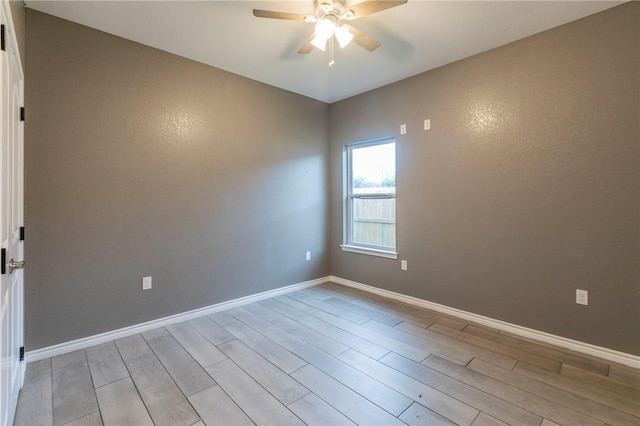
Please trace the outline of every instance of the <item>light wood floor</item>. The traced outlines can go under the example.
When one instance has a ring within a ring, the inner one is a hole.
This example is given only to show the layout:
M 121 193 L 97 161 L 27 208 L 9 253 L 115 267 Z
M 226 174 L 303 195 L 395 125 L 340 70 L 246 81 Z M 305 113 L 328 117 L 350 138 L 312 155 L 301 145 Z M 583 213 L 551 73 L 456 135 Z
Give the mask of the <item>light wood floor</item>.
M 636 425 L 640 424 L 640 371 L 534 342 L 334 284 L 326 284 L 249 305 L 29 364 L 15 419 L 15 425 L 191 425 L 238 424 L 283 425 L 296 424 L 341 425 L 449 424 L 471 425 Z

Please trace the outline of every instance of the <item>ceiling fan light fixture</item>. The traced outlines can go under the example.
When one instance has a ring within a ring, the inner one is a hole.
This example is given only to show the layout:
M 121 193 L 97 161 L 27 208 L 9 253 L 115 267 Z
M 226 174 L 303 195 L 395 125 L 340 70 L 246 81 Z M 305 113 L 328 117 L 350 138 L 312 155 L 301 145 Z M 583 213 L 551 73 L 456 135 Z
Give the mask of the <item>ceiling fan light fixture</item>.
M 340 26 L 340 27 L 335 28 L 334 33 L 340 47 L 340 48 L 344 48 L 345 47 L 351 42 L 354 37 L 354 35 L 350 32 L 348 28 Z
M 324 19 L 319 20 L 316 24 L 315 28 L 316 38 L 325 39 L 325 41 L 330 38 L 333 34 L 335 29 L 335 23 L 328 19 L 324 18 Z
M 326 49 L 327 38 L 320 38 L 320 37 L 316 35 L 311 42 L 312 45 L 322 51 L 325 51 Z

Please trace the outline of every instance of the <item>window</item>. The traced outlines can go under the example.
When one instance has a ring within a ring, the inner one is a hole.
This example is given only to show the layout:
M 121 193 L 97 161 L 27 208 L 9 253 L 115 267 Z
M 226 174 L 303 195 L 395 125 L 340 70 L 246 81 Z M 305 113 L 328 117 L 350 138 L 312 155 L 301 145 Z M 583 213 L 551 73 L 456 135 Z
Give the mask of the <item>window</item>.
M 397 258 L 396 249 L 396 201 L 395 178 L 395 140 L 391 138 L 358 143 L 345 146 L 345 174 L 346 178 L 345 193 L 345 225 L 343 250 L 394 258 Z

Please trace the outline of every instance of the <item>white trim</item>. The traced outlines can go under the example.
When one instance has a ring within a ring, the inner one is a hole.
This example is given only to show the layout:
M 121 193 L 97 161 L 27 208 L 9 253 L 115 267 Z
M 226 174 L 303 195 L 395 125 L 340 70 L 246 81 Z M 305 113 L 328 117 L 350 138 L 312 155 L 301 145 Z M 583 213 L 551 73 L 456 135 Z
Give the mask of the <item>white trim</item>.
M 344 251 L 362 254 L 381 257 L 393 259 L 397 259 L 399 255 L 395 252 L 377 249 L 363 247 L 344 244 L 340 246 L 343 252 Z
M 279 288 L 231 300 L 185 312 L 107 332 L 47 347 L 27 352 L 24 357 L 27 363 L 33 362 L 55 356 L 125 337 L 151 330 L 160 327 L 196 318 L 202 316 L 256 302 L 265 299 L 321 284 L 330 280 L 328 276 Z
M 7 41 L 10 43 L 14 53 L 18 57 L 17 63 L 19 70 L 19 75 L 21 80 L 24 80 L 24 72 L 22 62 L 20 56 L 20 51 L 18 45 L 17 38 L 15 32 L 13 19 L 10 5 L 8 0 L 1 0 L 2 8 L 7 19 L 6 28 L 5 27 L 6 32 L 5 36 L 6 36 L 5 42 Z M 9 52 L 9 49 L 6 50 Z
M 570 339 L 498 320 L 421 299 L 386 290 L 349 280 L 334 276 L 330 276 L 328 281 L 376 294 L 408 304 L 429 309 L 510 333 L 532 339 L 603 359 L 615 362 L 636 368 L 640 368 L 640 356 L 630 354 Z

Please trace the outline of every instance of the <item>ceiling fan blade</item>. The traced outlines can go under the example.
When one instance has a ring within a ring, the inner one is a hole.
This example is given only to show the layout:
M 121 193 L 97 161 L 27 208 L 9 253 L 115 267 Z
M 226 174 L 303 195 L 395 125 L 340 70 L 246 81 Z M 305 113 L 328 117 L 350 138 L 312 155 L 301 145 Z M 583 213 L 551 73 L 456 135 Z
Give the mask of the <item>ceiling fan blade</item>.
M 369 15 L 391 8 L 405 4 L 409 0 L 373 0 L 369 1 L 363 1 L 348 8 L 349 10 L 353 11 L 353 18 L 350 19 L 357 19 Z
M 288 20 L 305 21 L 305 15 L 301 15 L 296 13 L 282 12 L 263 10 L 257 9 L 253 9 L 253 15 L 257 17 L 264 18 L 279 19 Z
M 310 37 L 306 40 L 304 45 L 302 46 L 298 52 L 300 54 L 306 54 L 310 53 L 313 49 L 314 47 L 311 42 L 312 42 L 316 35 L 316 34 L 317 33 L 313 32 Z
M 373 51 L 380 47 L 381 43 L 378 41 L 359 30 L 349 25 L 344 24 L 341 26 L 345 27 L 353 34 L 354 38 L 353 40 L 359 45 L 365 49 L 369 51 Z

